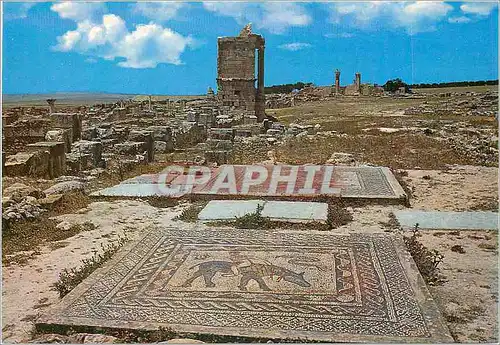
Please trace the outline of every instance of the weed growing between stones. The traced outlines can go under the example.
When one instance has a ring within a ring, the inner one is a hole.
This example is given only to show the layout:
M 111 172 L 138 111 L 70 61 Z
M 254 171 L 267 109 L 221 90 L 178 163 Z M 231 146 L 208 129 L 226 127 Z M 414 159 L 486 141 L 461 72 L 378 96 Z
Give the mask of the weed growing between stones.
M 127 238 L 119 238 L 117 242 L 109 244 L 105 246 L 101 245 L 102 253 L 96 253 L 89 259 L 82 260 L 83 264 L 79 267 L 69 269 L 65 269 L 60 273 L 59 280 L 54 284 L 54 288 L 59 292 L 60 299 L 66 295 L 105 262 L 111 258 L 127 241 Z
M 198 219 L 198 215 L 203 209 L 207 204 L 208 202 L 204 201 L 200 201 L 193 204 L 183 210 L 181 214 L 177 217 L 174 218 L 174 220 L 180 220 L 186 222 L 196 222 Z
M 269 225 L 270 221 L 269 218 L 262 216 L 262 211 L 264 207 L 263 205 L 257 205 L 257 208 L 255 212 L 241 216 L 242 217 L 236 217 L 234 223 L 235 227 L 241 229 L 261 229 L 268 228 L 271 226 Z
M 334 229 L 347 224 L 353 220 L 352 214 L 348 211 L 343 203 L 341 201 L 337 202 L 329 202 L 328 206 L 328 210 L 327 221 L 328 229 Z
M 170 198 L 158 196 L 152 196 L 154 197 L 147 198 L 147 202 L 152 206 L 158 208 L 166 208 L 173 207 L 178 205 L 178 200 Z
M 379 222 L 379 224 L 385 228 L 387 229 L 383 231 L 391 232 L 395 230 L 397 230 L 401 228 L 400 224 L 395 215 L 393 212 L 390 212 L 388 216 L 389 218 L 390 219 L 386 222 Z
M 436 250 L 430 250 L 418 241 L 419 233 L 419 226 L 417 222 L 412 230 L 412 236 L 403 236 L 404 241 L 420 272 L 427 284 L 434 285 L 441 283 L 443 278 L 439 273 L 438 265 L 442 262 L 444 255 Z

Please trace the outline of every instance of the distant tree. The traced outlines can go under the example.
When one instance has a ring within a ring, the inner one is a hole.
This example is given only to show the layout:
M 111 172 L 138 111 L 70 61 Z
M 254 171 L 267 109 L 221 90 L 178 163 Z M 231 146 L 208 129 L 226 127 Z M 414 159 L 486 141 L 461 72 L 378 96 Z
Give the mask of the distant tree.
M 427 83 L 413 84 L 409 86 L 412 88 L 429 88 L 452 87 L 475 86 L 494 85 L 498 85 L 498 79 L 496 80 L 491 80 L 469 81 L 451 82 L 433 83 L 431 84 Z
M 388 81 L 383 85 L 384 90 L 390 92 L 394 92 L 398 90 L 402 87 L 406 88 L 405 89 L 405 93 L 409 91 L 409 85 L 403 82 L 400 78 L 396 78 Z
M 294 84 L 288 84 L 274 85 L 266 87 L 265 88 L 265 92 L 266 94 L 279 93 L 289 93 L 293 91 L 294 90 L 300 90 L 306 87 L 314 85 L 311 83 L 298 82 Z

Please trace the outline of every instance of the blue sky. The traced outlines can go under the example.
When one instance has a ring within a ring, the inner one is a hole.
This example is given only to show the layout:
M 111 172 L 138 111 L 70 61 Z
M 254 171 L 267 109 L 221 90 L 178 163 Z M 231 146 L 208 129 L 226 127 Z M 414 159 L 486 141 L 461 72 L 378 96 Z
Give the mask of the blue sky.
M 341 70 L 341 85 L 352 83 L 355 71 L 362 73 L 362 82 L 383 84 L 389 79 L 398 77 L 410 83 L 498 79 L 498 6 L 494 3 L 470 2 L 376 2 L 299 3 L 283 2 L 247 3 L 199 2 L 195 3 L 167 2 L 115 3 L 57 2 L 3 3 L 3 93 L 39 93 L 84 91 L 97 92 L 157 94 L 204 94 L 208 86 L 215 87 L 218 36 L 237 36 L 244 24 L 252 22 L 254 32 L 261 34 L 266 38 L 265 85 L 271 85 L 301 81 L 324 85 L 332 84 L 336 67 Z

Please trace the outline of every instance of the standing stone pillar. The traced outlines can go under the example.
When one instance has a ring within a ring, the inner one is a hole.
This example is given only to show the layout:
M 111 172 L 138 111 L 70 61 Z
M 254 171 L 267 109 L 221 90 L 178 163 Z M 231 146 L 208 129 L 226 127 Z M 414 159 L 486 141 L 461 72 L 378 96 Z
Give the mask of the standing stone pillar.
M 257 82 L 258 82 L 256 102 L 256 114 L 258 122 L 262 122 L 265 117 L 265 102 L 264 79 L 264 47 L 263 45 L 258 48 L 258 71 Z
M 340 71 L 337 69 L 336 68 L 335 75 L 335 93 L 336 95 L 340 94 Z
M 359 92 L 360 92 L 361 88 L 360 85 L 361 87 L 361 75 L 358 71 L 355 75 L 355 79 L 356 91 Z
M 51 114 L 55 112 L 55 105 L 56 99 L 48 99 L 46 100 L 49 106 L 49 113 Z

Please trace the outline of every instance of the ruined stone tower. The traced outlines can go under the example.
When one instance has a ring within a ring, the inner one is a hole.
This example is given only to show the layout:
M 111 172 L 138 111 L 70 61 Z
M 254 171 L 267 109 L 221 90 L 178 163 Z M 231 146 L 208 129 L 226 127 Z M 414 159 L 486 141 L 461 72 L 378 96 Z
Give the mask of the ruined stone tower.
M 264 53 L 265 41 L 262 36 L 252 33 L 250 23 L 243 29 L 238 37 L 224 37 L 218 38 L 218 54 L 217 85 L 218 89 L 217 96 L 218 100 L 225 106 L 230 106 L 245 112 L 246 116 L 255 116 L 260 123 L 265 117 L 264 71 Z M 255 72 L 255 65 L 256 49 L 258 52 L 258 74 L 256 79 Z M 254 85 L 257 80 L 257 87 Z

